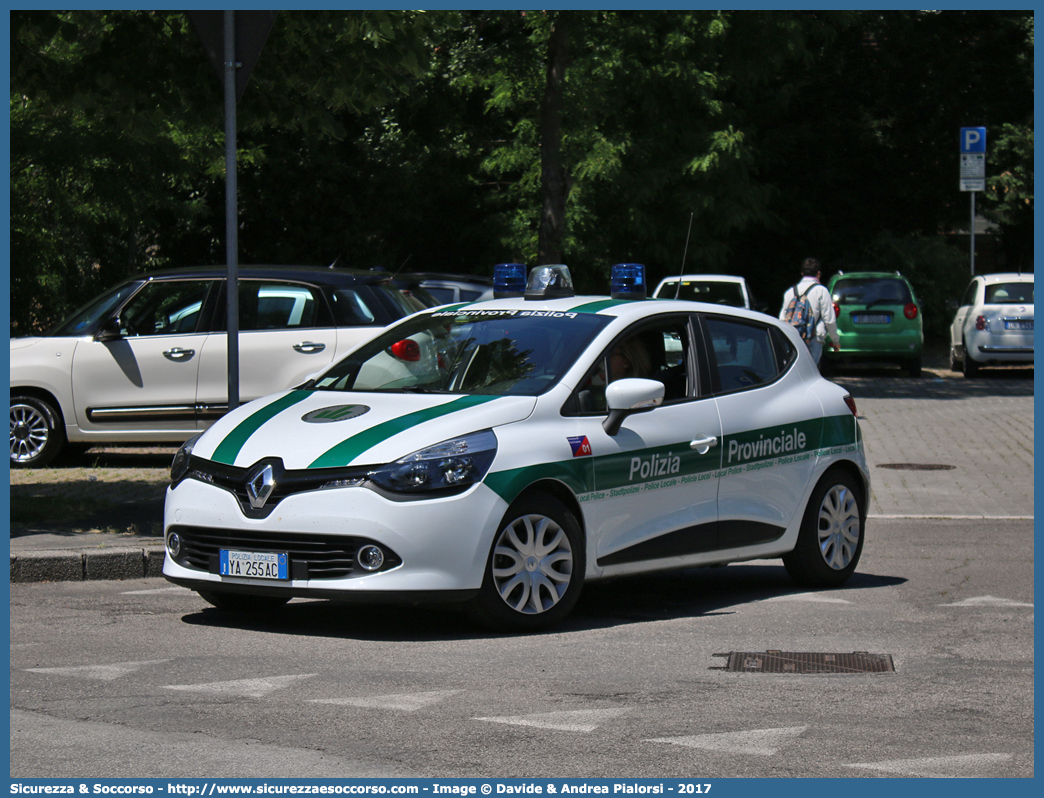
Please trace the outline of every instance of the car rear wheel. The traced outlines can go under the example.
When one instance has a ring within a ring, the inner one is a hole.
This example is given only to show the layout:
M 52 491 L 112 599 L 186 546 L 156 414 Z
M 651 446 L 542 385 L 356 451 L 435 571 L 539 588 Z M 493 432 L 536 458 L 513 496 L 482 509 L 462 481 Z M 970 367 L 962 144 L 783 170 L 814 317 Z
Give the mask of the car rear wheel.
M 35 468 L 47 466 L 57 457 L 65 442 L 65 435 L 60 413 L 55 406 L 48 401 L 33 396 L 12 396 L 10 407 L 10 466 L 20 468 Z
M 289 597 L 273 596 L 261 596 L 228 592 L 199 590 L 198 595 L 218 609 L 231 612 L 261 612 L 275 610 L 289 602 Z
M 799 584 L 812 587 L 833 587 L 844 583 L 856 569 L 863 545 L 863 523 L 865 516 L 861 505 L 862 491 L 855 478 L 844 470 L 836 468 L 825 474 L 812 493 L 803 518 L 795 549 L 783 557 L 784 566 L 792 579 Z
M 547 628 L 561 621 L 572 609 L 580 595 L 585 571 L 585 556 L 583 536 L 576 517 L 559 501 L 548 495 L 534 494 L 520 500 L 509 508 L 496 535 L 487 563 L 480 593 L 468 606 L 469 613 L 481 623 L 499 631 L 535 631 Z
M 962 362 L 962 370 L 965 378 L 973 378 L 979 375 L 979 366 L 971 357 L 966 341 L 964 347 L 964 354 Z

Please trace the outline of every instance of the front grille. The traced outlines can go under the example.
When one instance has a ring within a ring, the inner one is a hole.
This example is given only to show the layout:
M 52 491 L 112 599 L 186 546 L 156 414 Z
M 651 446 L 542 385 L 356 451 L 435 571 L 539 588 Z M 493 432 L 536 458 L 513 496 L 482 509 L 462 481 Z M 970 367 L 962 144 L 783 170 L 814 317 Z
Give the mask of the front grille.
M 177 532 L 181 539 L 181 551 L 175 560 L 184 567 L 217 574 L 221 549 L 288 552 L 291 579 L 335 579 L 374 573 L 373 571 L 363 571 L 357 566 L 355 555 L 361 547 L 368 544 L 379 545 L 385 555 L 385 562 L 380 571 L 388 570 L 402 564 L 401 558 L 385 546 L 366 538 L 351 536 L 337 536 L 287 532 L 245 531 L 193 526 L 171 526 L 167 534 Z
M 343 468 L 307 469 L 287 470 L 279 458 L 266 458 L 246 467 L 233 466 L 191 456 L 188 478 L 199 480 L 223 489 L 235 495 L 245 516 L 251 518 L 266 518 L 284 498 L 300 493 L 319 490 L 335 482 L 361 482 L 375 466 L 358 466 Z M 247 489 L 248 482 L 257 469 L 266 464 L 272 465 L 275 485 L 274 490 L 262 508 L 258 509 L 251 507 Z

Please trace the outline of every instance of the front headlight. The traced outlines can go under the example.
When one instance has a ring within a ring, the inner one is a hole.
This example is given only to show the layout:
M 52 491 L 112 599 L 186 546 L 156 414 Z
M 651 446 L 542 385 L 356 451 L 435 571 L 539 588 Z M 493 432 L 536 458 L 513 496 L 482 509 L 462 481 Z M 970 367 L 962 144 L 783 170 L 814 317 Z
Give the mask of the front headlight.
M 173 460 L 170 471 L 171 482 L 177 483 L 189 472 L 192 449 L 203 433 L 200 433 L 187 440 L 179 449 L 176 453 Z
M 464 488 L 482 480 L 493 462 L 497 448 L 497 440 L 491 429 L 448 440 L 423 449 L 369 472 L 368 478 L 381 487 L 394 492 L 411 493 Z

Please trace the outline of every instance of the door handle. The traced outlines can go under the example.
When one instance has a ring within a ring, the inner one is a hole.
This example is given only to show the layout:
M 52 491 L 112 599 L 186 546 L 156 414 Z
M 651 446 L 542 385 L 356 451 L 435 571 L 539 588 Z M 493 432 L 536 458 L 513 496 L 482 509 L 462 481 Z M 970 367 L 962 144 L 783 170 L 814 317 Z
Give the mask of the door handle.
M 161 353 L 168 359 L 177 362 L 182 362 L 188 360 L 195 354 L 195 350 L 191 349 L 185 349 L 178 347 L 170 349 Z
M 718 438 L 714 436 L 701 436 L 703 437 L 698 437 L 690 442 L 690 448 L 694 449 L 700 454 L 705 454 L 712 447 L 716 446 L 718 443 Z
M 324 343 L 310 342 L 307 341 L 293 345 L 293 349 L 298 352 L 309 354 L 323 351 L 326 347 Z

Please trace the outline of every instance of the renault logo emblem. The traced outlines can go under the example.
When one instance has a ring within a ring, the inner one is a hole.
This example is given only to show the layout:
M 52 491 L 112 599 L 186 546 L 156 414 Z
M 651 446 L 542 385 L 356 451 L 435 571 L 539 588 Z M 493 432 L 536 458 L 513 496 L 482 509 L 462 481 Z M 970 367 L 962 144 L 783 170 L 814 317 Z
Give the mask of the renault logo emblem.
M 253 473 L 248 479 L 246 490 L 252 509 L 262 509 L 275 488 L 274 470 L 271 465 L 266 465 Z

